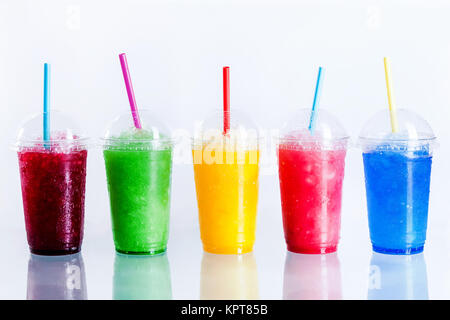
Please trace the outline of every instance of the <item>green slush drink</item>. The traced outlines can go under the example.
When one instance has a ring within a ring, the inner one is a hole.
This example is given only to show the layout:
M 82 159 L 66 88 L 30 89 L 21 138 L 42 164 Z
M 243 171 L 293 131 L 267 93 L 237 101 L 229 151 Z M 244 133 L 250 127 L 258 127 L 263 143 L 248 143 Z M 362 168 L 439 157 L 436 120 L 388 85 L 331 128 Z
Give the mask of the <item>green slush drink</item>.
M 156 254 L 164 252 L 167 246 L 169 223 L 172 156 L 172 144 L 166 139 L 155 139 L 153 133 L 144 129 L 134 129 L 121 133 L 117 138 L 108 138 L 104 148 L 104 156 L 110 202 L 113 234 L 116 250 L 121 253 L 134 254 Z

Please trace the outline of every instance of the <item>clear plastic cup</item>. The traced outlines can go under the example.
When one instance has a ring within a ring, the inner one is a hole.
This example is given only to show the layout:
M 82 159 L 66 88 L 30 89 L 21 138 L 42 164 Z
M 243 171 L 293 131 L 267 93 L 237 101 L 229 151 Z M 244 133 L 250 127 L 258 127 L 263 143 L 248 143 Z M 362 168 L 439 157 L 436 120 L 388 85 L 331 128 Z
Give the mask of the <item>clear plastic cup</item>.
M 130 111 L 125 113 L 115 119 L 108 128 L 103 139 L 103 148 L 110 204 L 113 235 L 116 251 L 127 254 L 158 254 L 166 251 L 169 231 L 170 199 L 173 144 L 170 135 L 169 129 L 164 125 L 148 110 L 143 109 L 139 111 L 142 129 L 135 129 Z
M 278 163 L 283 223 L 287 248 L 290 252 L 316 254 L 336 252 L 340 233 L 342 188 L 348 139 L 346 132 L 337 119 L 325 110 L 317 110 L 316 124 L 313 134 L 308 130 L 311 109 L 301 109 L 289 122 L 282 131 L 277 146 Z
M 255 239 L 257 205 L 258 201 L 259 151 L 259 133 L 254 124 L 245 116 L 238 112 L 233 112 L 231 119 L 231 127 L 229 133 L 223 134 L 222 125 L 223 113 L 215 113 L 207 118 L 197 130 L 193 140 L 192 149 L 201 238 L 204 250 L 211 253 L 226 254 L 240 254 L 252 251 Z
M 73 255 L 59 256 L 41 256 L 31 254 L 28 264 L 27 295 L 28 300 L 87 300 L 87 291 L 85 270 L 81 252 Z
M 436 138 L 431 128 L 426 121 L 416 114 L 410 111 L 399 109 L 397 113 L 398 123 L 398 132 L 392 133 L 390 125 L 390 118 L 388 109 L 381 111 L 374 115 L 365 125 L 360 134 L 359 141 L 363 156 L 370 236 L 374 252 L 393 254 L 412 254 L 422 252 L 424 247 L 426 237 L 432 157 L 436 144 Z
M 15 148 L 18 155 L 21 181 L 23 204 L 28 243 L 32 253 L 46 255 L 62 255 L 80 252 L 83 236 L 85 200 L 86 164 L 88 146 L 87 139 L 71 118 L 56 110 L 51 112 L 50 141 L 44 142 L 42 138 L 43 134 L 43 115 L 39 114 L 26 121 L 19 131 Z

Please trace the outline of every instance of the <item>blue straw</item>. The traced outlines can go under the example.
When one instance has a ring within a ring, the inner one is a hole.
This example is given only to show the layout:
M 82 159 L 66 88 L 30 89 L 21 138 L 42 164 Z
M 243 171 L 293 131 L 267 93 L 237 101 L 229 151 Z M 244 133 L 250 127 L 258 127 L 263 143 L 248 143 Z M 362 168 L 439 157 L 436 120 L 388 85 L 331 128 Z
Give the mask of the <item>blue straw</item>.
M 318 107 L 321 94 L 323 79 L 323 68 L 319 67 L 316 85 L 314 97 L 311 114 L 309 126 L 309 130 L 312 136 L 314 133 L 314 131 L 316 123 L 316 115 L 317 117 L 316 111 L 317 107 Z
M 49 142 L 50 140 L 50 123 L 49 115 L 50 117 L 49 111 L 50 103 L 49 98 L 50 100 L 50 66 L 48 63 L 44 63 L 44 89 L 43 112 L 43 136 L 45 150 L 50 148 Z

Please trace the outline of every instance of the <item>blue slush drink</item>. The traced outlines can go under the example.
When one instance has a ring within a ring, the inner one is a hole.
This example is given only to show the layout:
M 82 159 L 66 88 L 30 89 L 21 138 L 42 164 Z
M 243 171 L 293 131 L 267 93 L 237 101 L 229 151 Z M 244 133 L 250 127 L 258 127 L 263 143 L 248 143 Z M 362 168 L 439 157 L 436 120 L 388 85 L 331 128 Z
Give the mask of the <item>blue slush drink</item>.
M 368 151 L 363 153 L 368 214 L 370 234 L 373 250 L 380 253 L 399 254 L 412 254 L 422 252 L 426 237 L 432 156 L 427 145 L 422 146 L 413 151 L 409 151 L 408 148 L 397 150 L 389 150 L 388 145 L 379 145 Z
M 431 128 L 425 120 L 413 112 L 402 109 L 397 109 L 397 125 L 394 130 L 391 125 L 389 111 L 385 110 L 378 113 L 366 123 L 360 135 L 359 140 L 362 150 L 364 167 L 369 229 L 373 250 L 379 253 L 403 255 L 415 254 L 423 251 L 426 238 L 430 185 L 430 178 L 433 152 L 435 145 L 435 136 Z

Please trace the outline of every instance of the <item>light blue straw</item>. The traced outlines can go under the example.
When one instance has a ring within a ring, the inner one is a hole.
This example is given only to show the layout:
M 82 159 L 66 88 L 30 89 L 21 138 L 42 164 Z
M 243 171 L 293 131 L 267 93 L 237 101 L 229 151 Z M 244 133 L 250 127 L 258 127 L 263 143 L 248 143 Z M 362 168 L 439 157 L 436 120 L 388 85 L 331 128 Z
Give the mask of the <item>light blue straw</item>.
M 316 85 L 313 103 L 311 113 L 310 121 L 309 126 L 308 128 L 312 136 L 314 133 L 316 122 L 316 118 L 317 114 L 316 111 L 317 107 L 318 107 L 322 89 L 323 77 L 323 71 L 324 71 L 322 67 L 319 67 Z
M 44 146 L 45 150 L 50 148 L 50 144 L 48 143 L 50 140 L 50 118 L 49 120 L 50 115 L 49 113 L 50 103 L 49 98 L 50 100 L 50 66 L 48 63 L 44 63 L 44 87 L 43 110 L 43 134 Z

